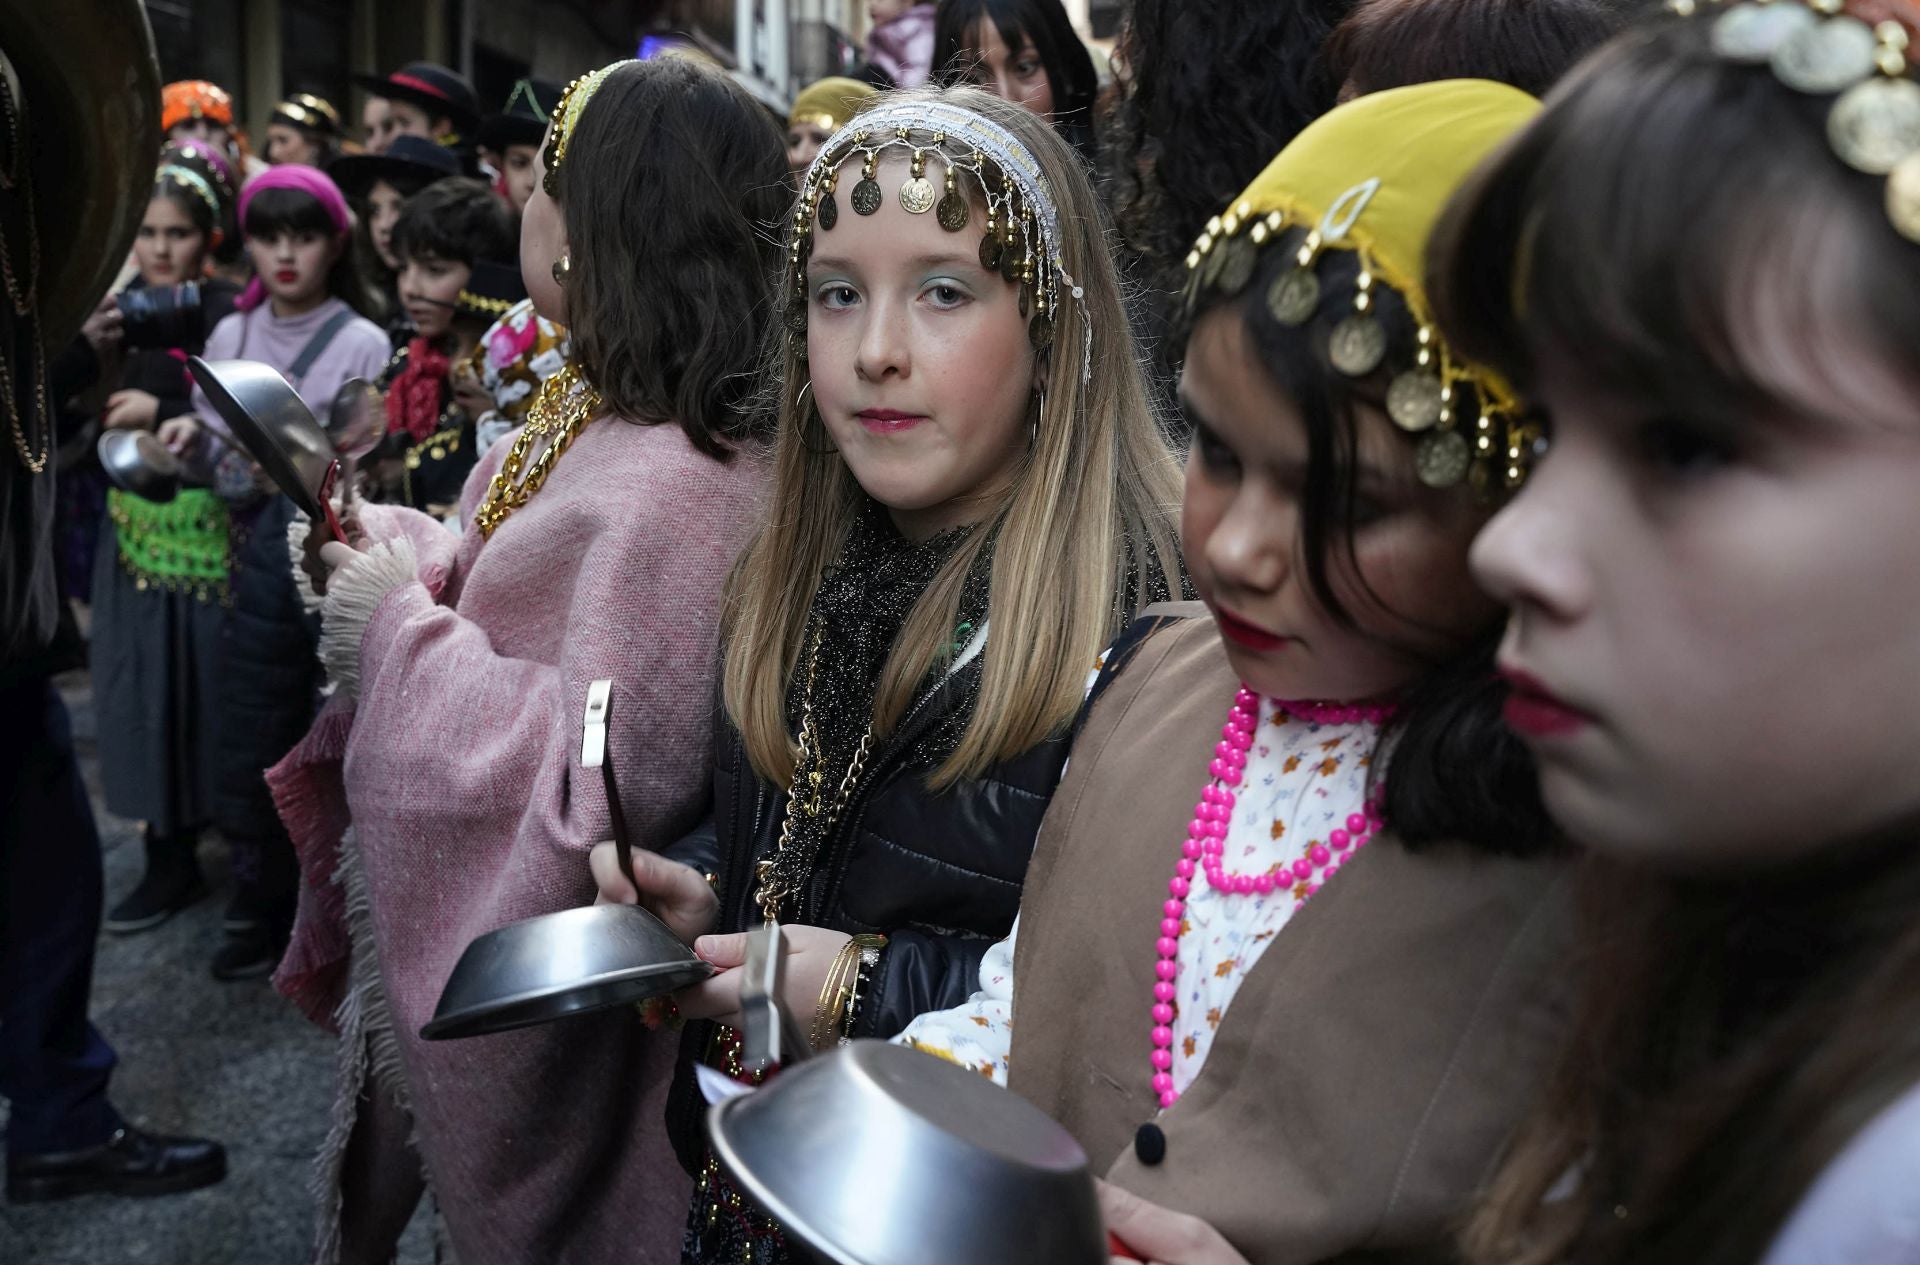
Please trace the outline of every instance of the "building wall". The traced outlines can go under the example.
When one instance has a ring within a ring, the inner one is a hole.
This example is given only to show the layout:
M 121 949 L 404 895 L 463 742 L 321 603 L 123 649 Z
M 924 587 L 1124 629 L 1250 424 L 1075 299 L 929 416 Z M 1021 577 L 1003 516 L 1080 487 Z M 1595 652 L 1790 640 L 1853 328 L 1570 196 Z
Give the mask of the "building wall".
M 561 82 L 633 52 L 632 44 L 609 41 L 573 9 L 550 0 L 148 0 L 165 81 L 205 77 L 232 91 L 241 120 L 256 140 L 263 136 L 273 105 L 292 91 L 312 92 L 333 102 L 355 136 L 366 94 L 350 82 L 355 74 L 383 73 L 411 60 L 433 60 L 454 66 L 474 80 L 483 112 L 501 107 L 515 79 L 529 73 Z

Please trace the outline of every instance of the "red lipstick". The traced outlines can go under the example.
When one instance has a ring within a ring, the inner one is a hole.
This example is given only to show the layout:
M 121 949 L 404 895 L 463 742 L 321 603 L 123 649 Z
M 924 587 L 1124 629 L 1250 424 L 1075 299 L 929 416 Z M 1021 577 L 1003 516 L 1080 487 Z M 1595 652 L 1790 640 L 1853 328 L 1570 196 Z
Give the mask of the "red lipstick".
M 1535 676 L 1516 669 L 1501 668 L 1498 675 L 1510 686 L 1511 693 L 1503 707 L 1503 716 L 1507 724 L 1518 733 L 1531 737 L 1548 737 L 1569 735 L 1585 727 L 1593 719 L 1587 714 L 1558 699 Z
M 1289 639 L 1262 628 L 1235 615 L 1224 607 L 1216 607 L 1214 612 L 1217 624 L 1223 636 L 1234 643 L 1258 652 L 1271 652 L 1282 648 Z
M 291 284 L 297 281 L 299 275 L 296 270 L 282 269 L 274 274 L 275 280 L 281 284 Z

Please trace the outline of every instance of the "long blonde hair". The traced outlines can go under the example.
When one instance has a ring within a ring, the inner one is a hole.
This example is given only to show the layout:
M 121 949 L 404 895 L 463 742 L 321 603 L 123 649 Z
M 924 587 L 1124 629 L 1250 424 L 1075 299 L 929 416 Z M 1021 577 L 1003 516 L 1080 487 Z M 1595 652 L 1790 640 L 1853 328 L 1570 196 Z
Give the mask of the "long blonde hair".
M 909 613 L 876 687 L 873 719 L 877 736 L 889 734 L 913 702 L 916 689 L 949 654 L 964 582 L 985 548 L 994 549 L 988 603 L 991 625 L 977 700 L 959 742 L 930 782 L 937 789 L 976 775 L 1063 729 L 1082 702 L 1086 677 L 1101 651 L 1134 612 L 1119 609 L 1123 593 L 1144 602 L 1156 573 L 1178 592 L 1181 572 L 1177 540 L 1180 475 L 1148 401 L 1095 193 L 1075 154 L 1039 116 L 971 88 L 883 96 L 940 100 L 984 116 L 1013 134 L 1035 157 L 1059 210 L 1061 261 L 1085 293 L 1062 304 L 1045 370 L 1042 406 L 1032 447 L 1003 497 L 940 570 Z M 777 426 L 770 513 L 735 570 L 725 613 L 724 703 L 758 775 L 779 786 L 791 780 L 797 755 L 787 722 L 788 685 L 799 665 L 812 601 L 823 570 L 835 560 L 866 497 L 842 459 L 830 449 L 806 384 L 803 333 L 780 337 L 768 361 Z M 1083 377 L 1084 337 L 1090 324 L 1093 376 Z

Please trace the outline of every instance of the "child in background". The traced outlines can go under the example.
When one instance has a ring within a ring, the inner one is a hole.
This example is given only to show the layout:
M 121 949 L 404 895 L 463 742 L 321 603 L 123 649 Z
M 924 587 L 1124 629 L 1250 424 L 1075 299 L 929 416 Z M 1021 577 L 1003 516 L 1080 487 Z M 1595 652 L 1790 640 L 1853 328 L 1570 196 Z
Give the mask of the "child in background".
M 867 62 L 885 73 L 895 88 L 918 88 L 928 80 L 932 64 L 936 5 L 932 3 L 915 3 L 911 0 L 869 0 L 868 11 L 871 25 L 865 46 Z
M 365 316 L 348 210 L 339 189 L 320 171 L 295 163 L 270 168 L 246 187 L 239 200 L 239 223 L 256 277 L 231 313 L 212 330 L 203 353 L 207 360 L 246 359 L 265 363 L 285 376 L 315 416 L 324 418 L 341 386 L 350 378 L 374 379 L 386 359 L 387 336 Z M 229 939 L 216 956 L 215 970 L 223 979 L 256 974 L 270 966 L 274 939 L 285 935 L 284 878 L 290 866 L 287 842 L 262 807 L 264 770 L 284 749 L 286 716 L 303 720 L 312 705 L 312 682 L 296 663 L 290 678 L 270 670 L 283 646 L 306 633 L 289 625 L 283 641 L 256 626 L 229 621 L 222 638 L 215 820 L 230 845 L 237 890 L 226 921 Z M 265 481 L 231 438 L 203 392 L 192 392 L 193 412 L 161 424 L 160 436 L 227 499 L 235 521 L 233 589 L 238 592 L 265 576 L 286 577 L 288 568 L 284 539 L 271 533 L 288 511 L 284 497 L 264 494 Z M 251 674 L 237 665 L 264 658 L 269 671 Z M 282 719 L 279 725 L 261 723 L 263 711 Z M 298 609 L 284 614 L 293 626 L 301 620 Z
M 122 934 L 151 929 L 205 894 L 196 855 L 198 832 L 210 821 L 218 730 L 215 706 L 223 609 L 229 598 L 231 524 L 224 500 L 207 487 L 187 487 L 163 504 L 117 489 L 108 491 L 106 513 L 100 522 L 101 558 L 93 573 L 91 661 L 96 698 L 102 791 L 109 812 L 142 822 L 147 867 L 139 884 L 109 909 L 103 929 Z M 213 254 L 233 230 L 231 187 L 208 142 L 186 140 L 164 149 L 153 192 L 133 248 L 141 272 L 122 304 L 144 314 L 132 322 L 136 347 L 128 352 L 120 388 L 111 395 L 101 424 L 109 430 L 150 430 L 188 409 L 191 390 L 184 359 L 202 352 L 207 329 L 232 312 L 239 288 L 207 275 Z M 197 301 L 188 304 L 185 286 L 199 287 Z M 172 344 L 146 340 L 171 334 Z
M 393 253 L 400 266 L 397 289 L 414 334 L 391 359 L 377 383 L 385 393 L 389 433 L 370 468 L 372 498 L 443 514 L 451 511 L 478 456 L 475 422 L 492 401 L 470 392 L 464 401 L 457 397 L 455 368 L 466 364 L 489 325 L 525 296 L 518 263 L 518 229 L 513 212 L 482 182 L 464 177 L 439 181 L 407 202 L 393 233 Z
M 866 83 L 842 77 L 828 77 L 809 85 L 795 99 L 788 116 L 786 141 L 789 167 L 796 187 L 824 143 L 876 96 L 876 90 Z

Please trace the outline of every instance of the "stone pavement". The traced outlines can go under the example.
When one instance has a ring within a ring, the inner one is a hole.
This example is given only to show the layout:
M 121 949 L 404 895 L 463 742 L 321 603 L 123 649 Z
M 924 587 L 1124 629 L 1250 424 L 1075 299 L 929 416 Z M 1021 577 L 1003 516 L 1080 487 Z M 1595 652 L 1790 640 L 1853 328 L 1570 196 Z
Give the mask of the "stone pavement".
M 215 1137 L 229 1149 L 229 1177 L 208 1190 L 148 1200 L 91 1197 L 15 1208 L 0 1202 L 0 1261 L 12 1265 L 299 1265 L 308 1260 L 312 1241 L 312 1204 L 306 1189 L 311 1159 L 325 1132 L 333 1078 L 333 1040 L 307 1022 L 262 979 L 224 984 L 212 979 L 207 966 L 219 942 L 227 890 L 225 849 L 216 838 L 202 843 L 201 859 L 214 894 L 158 929 L 129 937 L 103 935 L 96 964 L 92 1017 L 120 1055 L 111 1096 L 125 1117 L 155 1131 Z M 107 816 L 99 800 L 91 689 L 84 672 L 61 678 L 103 842 L 108 903 L 136 884 L 143 866 L 137 824 Z M 427 1265 L 434 1258 L 424 1212 L 401 1245 L 400 1265 Z

